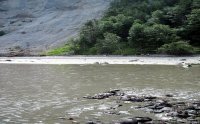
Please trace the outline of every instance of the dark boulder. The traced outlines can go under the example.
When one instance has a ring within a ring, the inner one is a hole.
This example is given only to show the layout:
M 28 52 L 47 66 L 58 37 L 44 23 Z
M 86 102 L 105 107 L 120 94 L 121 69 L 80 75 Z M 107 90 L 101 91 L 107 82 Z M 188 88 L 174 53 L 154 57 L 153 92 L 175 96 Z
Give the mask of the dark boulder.
M 181 118 L 185 118 L 183 119 L 190 117 L 187 111 L 179 111 L 177 115 L 177 117 Z
M 173 95 L 169 94 L 164 95 L 167 97 L 173 97 Z
M 135 119 L 136 119 L 138 123 L 142 123 L 151 122 L 153 120 L 151 118 L 147 117 L 135 117 Z
M 96 123 L 92 121 L 88 121 L 88 122 L 85 123 L 87 124 L 96 124 Z
M 102 93 L 96 94 L 93 96 L 85 96 L 82 98 L 91 99 L 103 99 L 111 97 L 109 96 L 113 96 L 117 95 L 117 93 L 121 90 L 114 89 L 116 90 L 112 90 Z
M 130 101 L 131 97 L 127 95 L 123 96 L 122 97 L 121 95 L 120 100 L 125 101 Z
M 111 90 L 106 93 L 113 93 L 111 94 L 115 95 L 121 90 L 115 89 L 113 90 Z
M 114 93 L 98 93 L 100 94 L 96 94 L 93 96 L 85 96 L 82 98 L 91 99 L 104 99 L 109 97 L 114 95 L 112 94 Z
M 144 98 L 140 97 L 131 97 L 130 100 L 132 102 L 143 102 L 144 100 Z
M 123 120 L 118 123 L 120 124 L 138 124 L 138 121 L 134 118 L 126 118 L 128 119 L 123 119 Z
M 116 111 L 108 111 L 106 112 L 105 113 L 105 114 L 112 115 L 120 115 L 120 113 Z
M 121 96 L 120 100 L 125 101 L 138 102 L 144 102 L 145 99 L 142 97 L 130 95 L 124 95 L 126 96 Z
M 144 101 L 153 101 L 153 100 L 157 99 L 157 97 L 151 96 L 145 96 L 144 99 Z

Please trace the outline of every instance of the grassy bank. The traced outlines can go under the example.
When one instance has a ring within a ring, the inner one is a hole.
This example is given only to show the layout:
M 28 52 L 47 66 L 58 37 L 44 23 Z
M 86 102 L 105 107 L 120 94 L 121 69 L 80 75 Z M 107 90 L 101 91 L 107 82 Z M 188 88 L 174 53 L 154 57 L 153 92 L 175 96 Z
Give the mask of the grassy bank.
M 58 48 L 48 51 L 45 53 L 43 54 L 49 56 L 62 55 L 68 55 L 70 52 L 70 46 L 69 45 L 65 45 L 63 46 Z

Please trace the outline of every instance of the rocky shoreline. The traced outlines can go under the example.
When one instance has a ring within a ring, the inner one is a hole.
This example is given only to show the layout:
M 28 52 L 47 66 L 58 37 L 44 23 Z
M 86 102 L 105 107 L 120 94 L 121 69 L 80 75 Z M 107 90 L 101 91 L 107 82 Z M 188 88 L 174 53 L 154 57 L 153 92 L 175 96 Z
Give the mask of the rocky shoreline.
M 152 95 L 147 96 L 131 95 L 117 89 L 113 90 L 107 91 L 106 92 L 100 93 L 93 95 L 88 95 L 83 97 L 84 99 L 93 100 L 98 100 L 109 99 L 116 100 L 117 106 L 109 108 L 111 109 L 106 113 L 112 115 L 117 115 L 121 114 L 117 111 L 117 108 L 122 107 L 124 102 L 125 103 L 129 103 L 130 104 L 135 103 L 139 103 L 139 105 L 132 108 L 139 111 L 143 111 L 147 113 L 151 113 L 155 115 L 158 119 L 154 119 L 150 117 L 139 117 L 137 116 L 129 117 L 117 120 L 110 122 L 112 124 L 112 123 L 117 124 L 173 124 L 185 123 L 190 124 L 199 124 L 200 122 L 200 100 L 190 101 L 184 101 L 178 100 L 174 98 L 173 94 L 167 94 L 163 97 L 151 96 Z M 86 123 L 88 124 L 100 124 L 105 123 L 100 121 L 93 120 L 88 122 Z

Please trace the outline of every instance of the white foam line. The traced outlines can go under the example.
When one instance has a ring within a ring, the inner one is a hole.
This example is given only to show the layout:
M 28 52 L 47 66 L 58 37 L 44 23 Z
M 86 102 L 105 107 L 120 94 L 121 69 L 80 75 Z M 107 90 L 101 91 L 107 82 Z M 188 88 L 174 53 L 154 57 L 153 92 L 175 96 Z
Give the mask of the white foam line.
M 90 57 L 86 56 L 73 56 L 69 57 L 0 57 L 0 64 L 53 64 L 57 65 L 61 64 L 127 64 L 146 65 L 177 65 L 181 63 L 192 64 L 200 64 L 200 56 L 190 57 L 125 57 L 119 56 L 121 57 L 115 56 L 116 57 L 98 56 L 99 57 L 94 56 Z

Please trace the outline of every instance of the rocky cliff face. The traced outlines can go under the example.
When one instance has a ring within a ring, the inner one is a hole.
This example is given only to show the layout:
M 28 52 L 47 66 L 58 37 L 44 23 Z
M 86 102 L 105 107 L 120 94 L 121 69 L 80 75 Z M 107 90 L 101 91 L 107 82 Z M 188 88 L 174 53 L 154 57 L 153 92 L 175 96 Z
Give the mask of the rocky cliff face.
M 0 0 L 0 31 L 6 32 L 6 35 L 0 36 L 0 53 L 5 53 L 9 51 L 9 49 L 18 46 L 30 49 L 34 53 L 39 53 L 48 49 L 64 44 L 66 40 L 76 35 L 78 31 L 82 24 L 91 19 L 95 18 L 99 18 L 102 14 L 104 10 L 108 7 L 111 0 Z

